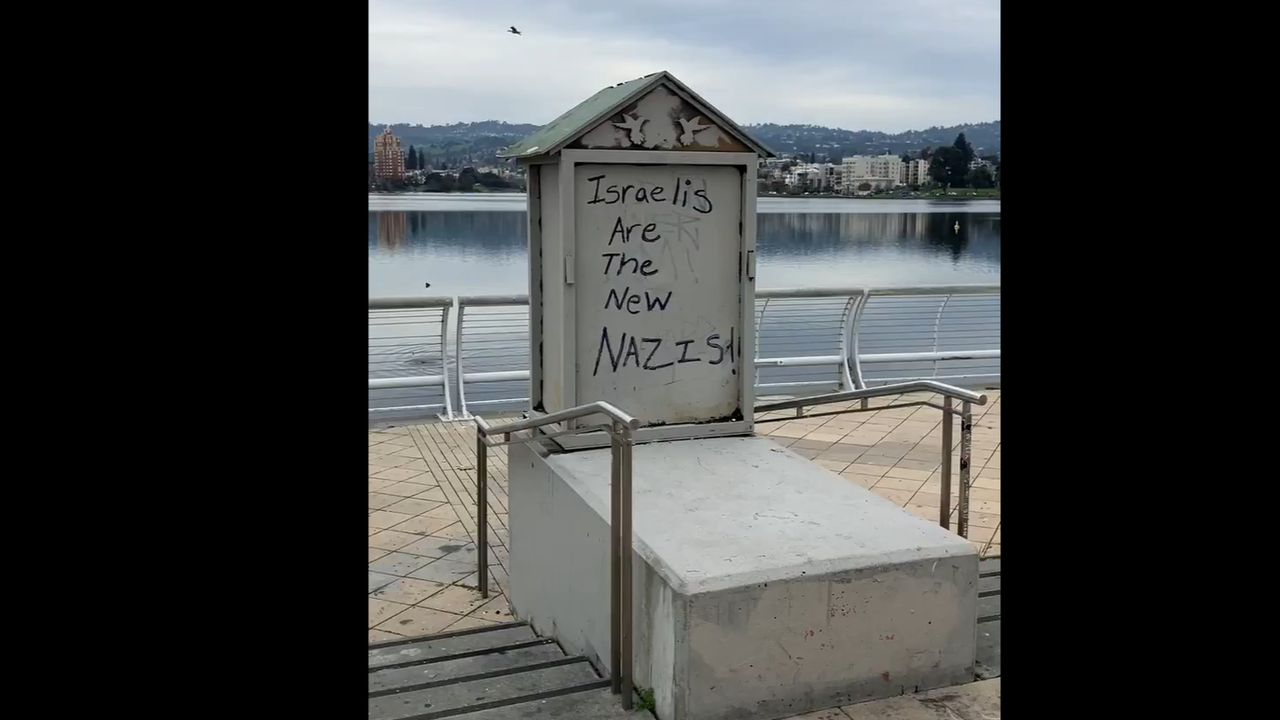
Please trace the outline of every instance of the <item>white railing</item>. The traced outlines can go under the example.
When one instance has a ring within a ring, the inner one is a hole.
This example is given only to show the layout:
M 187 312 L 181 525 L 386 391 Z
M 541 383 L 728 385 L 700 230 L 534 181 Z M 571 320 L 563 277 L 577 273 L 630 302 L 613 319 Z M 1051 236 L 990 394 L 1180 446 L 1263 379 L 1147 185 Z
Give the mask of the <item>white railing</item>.
M 869 386 L 924 379 L 949 381 L 955 384 L 998 384 L 1000 376 L 1000 285 L 957 285 L 868 288 L 781 289 L 757 291 L 756 397 L 822 393 L 865 388 Z M 775 368 L 811 368 L 815 370 L 779 372 Z
M 369 299 L 368 367 L 369 377 L 369 416 L 443 410 L 441 417 L 452 419 L 454 415 L 447 361 L 447 332 L 450 311 L 455 303 L 455 299 L 443 297 Z
M 805 396 L 917 380 L 939 380 L 962 386 L 998 386 L 1000 379 L 1000 285 L 959 285 L 868 288 L 810 288 L 759 290 L 756 295 L 756 397 Z M 524 295 L 370 300 L 370 417 L 396 412 L 405 413 L 440 410 L 441 420 L 468 419 L 479 407 L 491 412 L 527 409 L 530 372 L 528 297 Z M 380 335 L 387 325 L 419 323 L 422 333 L 392 340 Z M 415 361 L 440 370 L 432 375 L 415 374 Z M 456 308 L 451 345 L 448 332 L 450 306 Z

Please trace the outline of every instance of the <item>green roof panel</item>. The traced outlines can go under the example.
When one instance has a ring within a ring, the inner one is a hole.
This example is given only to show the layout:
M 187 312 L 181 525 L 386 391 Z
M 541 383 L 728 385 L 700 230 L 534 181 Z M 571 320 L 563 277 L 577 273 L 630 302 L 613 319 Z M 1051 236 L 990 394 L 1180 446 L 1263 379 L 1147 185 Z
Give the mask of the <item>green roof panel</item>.
M 696 105 L 700 105 L 720 124 L 763 157 L 772 157 L 774 153 L 666 71 L 660 71 L 636 79 L 605 88 L 517 143 L 497 154 L 502 158 L 527 158 L 556 152 L 580 135 L 590 130 L 631 102 L 662 82 L 667 82 L 678 90 L 687 94 Z
M 516 158 L 541 154 L 567 142 L 578 132 L 590 129 L 610 114 L 610 110 L 663 73 L 659 72 L 603 89 L 522 140 L 499 153 L 497 157 Z

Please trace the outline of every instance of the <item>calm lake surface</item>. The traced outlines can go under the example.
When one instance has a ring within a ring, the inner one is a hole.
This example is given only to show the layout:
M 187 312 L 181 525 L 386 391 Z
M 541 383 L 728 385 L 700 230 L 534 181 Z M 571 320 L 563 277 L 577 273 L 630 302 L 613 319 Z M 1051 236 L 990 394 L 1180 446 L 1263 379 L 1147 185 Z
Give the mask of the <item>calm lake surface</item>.
M 758 202 L 758 288 L 1000 283 L 1000 201 L 961 201 L 761 198 Z M 369 297 L 441 295 L 527 294 L 525 195 L 369 195 L 368 240 Z
M 1000 201 L 947 201 L 763 198 L 759 198 L 757 288 L 1000 283 Z M 528 290 L 525 196 L 512 195 L 369 195 L 369 297 L 527 294 Z M 370 339 L 370 378 L 441 373 L 442 353 L 437 333 L 394 324 L 376 330 L 399 339 Z M 470 311 L 503 313 L 505 329 L 487 328 L 486 340 L 469 343 L 461 353 L 469 373 L 528 369 L 528 337 L 522 309 L 481 308 Z M 838 333 L 813 333 L 813 317 L 800 324 L 784 313 L 761 327 L 760 352 L 767 357 L 835 353 Z M 370 390 L 371 418 L 424 418 L 422 405 L 443 403 L 442 387 Z M 492 410 L 522 407 L 528 392 L 527 381 L 478 384 L 466 390 L 467 401 Z M 760 383 L 830 380 L 830 367 L 765 368 L 759 371 Z M 877 365 L 888 376 L 927 376 L 934 371 L 928 362 Z M 932 350 L 897 339 L 879 342 L 864 339 L 863 353 Z M 974 361 L 943 362 L 953 372 L 968 372 Z M 837 329 L 843 300 L 836 300 L 835 321 Z M 991 322 L 998 328 L 998 310 Z

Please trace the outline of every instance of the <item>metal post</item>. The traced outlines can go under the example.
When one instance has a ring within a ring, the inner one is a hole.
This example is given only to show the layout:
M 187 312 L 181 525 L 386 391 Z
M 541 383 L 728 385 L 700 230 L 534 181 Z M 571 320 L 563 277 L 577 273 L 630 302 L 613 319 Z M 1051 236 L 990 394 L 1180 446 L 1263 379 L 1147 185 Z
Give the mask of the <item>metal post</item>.
M 962 422 L 960 446 L 959 501 L 958 534 L 967 538 L 969 514 L 970 474 L 971 456 L 972 422 L 971 403 L 965 400 L 962 404 Z
M 476 466 L 477 485 L 476 498 L 477 552 L 480 594 L 482 598 L 488 598 L 488 573 L 487 516 L 487 446 L 485 442 L 485 436 L 478 423 L 476 429 L 476 453 L 477 457 Z
M 942 442 L 941 487 L 940 514 L 940 526 L 948 530 L 950 526 L 951 462 L 951 453 L 953 445 L 953 414 L 952 410 L 953 402 L 951 396 L 944 396 L 943 401 Z
M 621 594 L 622 584 L 620 543 L 621 537 L 620 531 L 622 506 L 621 495 L 621 449 L 620 424 L 613 422 L 611 434 L 610 532 L 610 555 L 611 559 L 610 584 L 610 665 L 612 693 L 617 694 L 622 692 L 621 641 Z
M 620 615 L 622 676 L 621 690 L 623 708 L 630 711 L 633 707 L 633 665 L 632 636 L 633 632 L 632 617 L 633 588 L 632 555 L 633 516 L 632 507 L 632 481 L 634 436 L 631 427 L 625 427 L 620 446 L 621 487 L 619 494 L 621 502 L 621 545 L 620 549 L 621 563 L 621 611 Z

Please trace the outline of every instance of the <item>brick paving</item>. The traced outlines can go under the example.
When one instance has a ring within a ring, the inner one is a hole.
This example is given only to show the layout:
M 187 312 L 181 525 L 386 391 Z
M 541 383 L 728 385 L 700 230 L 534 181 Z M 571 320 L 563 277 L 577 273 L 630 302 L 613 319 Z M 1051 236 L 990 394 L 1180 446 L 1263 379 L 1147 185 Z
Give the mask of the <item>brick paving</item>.
M 477 583 L 475 533 L 475 437 L 472 423 L 431 423 L 370 429 L 368 469 L 369 550 L 368 627 L 369 643 L 512 620 L 505 596 L 509 550 L 507 523 L 507 456 L 505 446 L 489 450 L 490 546 L 490 599 L 480 599 Z M 924 406 L 759 424 L 756 432 L 919 515 L 936 523 L 940 506 L 941 412 Z M 1000 392 L 988 391 L 988 405 L 973 407 L 972 463 L 973 471 L 969 538 L 985 557 L 1001 554 L 1000 471 Z M 954 423 L 952 509 L 958 504 L 958 448 L 961 423 Z M 926 393 L 872 399 L 871 408 L 902 402 L 938 398 Z M 786 417 L 794 413 L 769 413 L 756 418 Z

